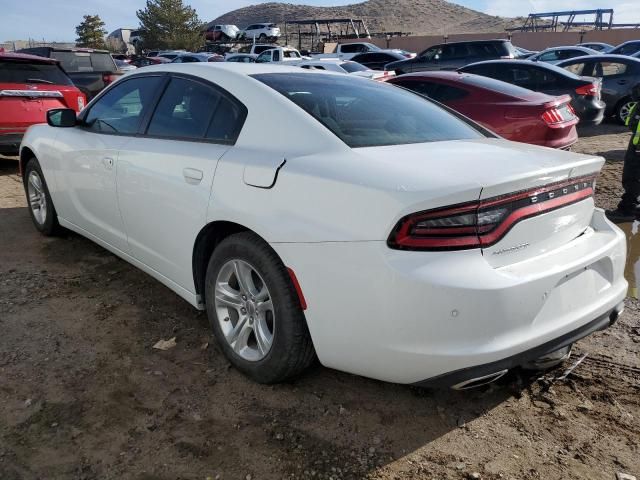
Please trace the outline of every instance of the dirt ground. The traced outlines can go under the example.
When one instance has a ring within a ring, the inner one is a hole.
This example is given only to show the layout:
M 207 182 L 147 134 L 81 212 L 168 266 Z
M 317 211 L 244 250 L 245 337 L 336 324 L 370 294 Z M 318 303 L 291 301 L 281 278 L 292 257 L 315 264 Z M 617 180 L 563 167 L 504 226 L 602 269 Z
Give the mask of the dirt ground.
M 210 335 L 205 315 L 196 311 L 161 284 L 87 240 L 74 234 L 54 239 L 41 237 L 31 225 L 14 160 L 0 160 L 0 479 L 238 479 L 506 479 L 614 479 L 617 471 L 640 476 L 640 304 L 629 298 L 625 313 L 614 327 L 577 343 L 574 358 L 588 352 L 586 360 L 565 380 L 556 380 L 558 370 L 539 378 L 514 372 L 495 385 L 467 392 L 428 391 L 365 379 L 317 366 L 293 383 L 267 387 L 250 382 L 229 366 Z M 604 155 L 608 162 L 598 183 L 598 204 L 613 207 L 619 192 L 622 159 L 629 135 L 621 126 L 606 125 L 584 132 L 575 150 Z M 151 348 L 159 340 L 176 336 L 178 346 L 166 352 Z

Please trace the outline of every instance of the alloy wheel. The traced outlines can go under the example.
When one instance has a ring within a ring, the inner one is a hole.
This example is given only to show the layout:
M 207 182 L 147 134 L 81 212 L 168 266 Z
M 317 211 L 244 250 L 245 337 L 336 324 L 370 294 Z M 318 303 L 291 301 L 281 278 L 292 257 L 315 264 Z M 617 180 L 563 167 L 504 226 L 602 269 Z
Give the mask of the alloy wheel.
M 42 179 L 37 171 L 33 170 L 29 174 L 27 184 L 28 195 L 30 207 L 34 218 L 38 225 L 44 225 L 47 217 L 47 202 Z
M 634 104 L 634 102 L 626 102 L 620 107 L 619 112 L 619 117 L 621 121 L 621 122 L 626 123 L 626 121 L 629 115 Z
M 262 277 L 255 268 L 245 261 L 238 259 L 233 259 L 226 262 L 219 271 L 215 285 L 215 307 L 218 321 L 222 332 L 226 340 L 235 353 L 245 360 L 254 362 L 259 361 L 266 357 L 270 350 L 273 342 L 275 323 L 275 314 L 271 295 L 267 286 Z

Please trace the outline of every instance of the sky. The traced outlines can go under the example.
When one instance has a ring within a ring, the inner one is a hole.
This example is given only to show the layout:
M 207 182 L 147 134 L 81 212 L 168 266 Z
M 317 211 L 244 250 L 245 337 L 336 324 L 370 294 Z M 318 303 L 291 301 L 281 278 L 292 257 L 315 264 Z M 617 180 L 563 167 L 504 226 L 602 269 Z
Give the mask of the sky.
M 0 15 L 0 41 L 33 39 L 51 41 L 73 41 L 75 37 L 75 26 L 81 21 L 84 14 L 99 14 L 106 24 L 106 28 L 109 32 L 121 27 L 137 27 L 136 10 L 145 7 L 145 0 L 2 0 L 2 15 Z M 531 12 L 600 8 L 615 8 L 614 21 L 618 23 L 640 23 L 640 0 L 456 0 L 454 2 L 492 15 L 511 16 L 525 16 Z M 228 11 L 261 2 L 260 0 L 184 0 L 195 8 L 203 21 L 209 21 Z M 302 3 L 318 6 L 343 5 L 357 2 L 362 0 L 288 0 L 289 3 Z

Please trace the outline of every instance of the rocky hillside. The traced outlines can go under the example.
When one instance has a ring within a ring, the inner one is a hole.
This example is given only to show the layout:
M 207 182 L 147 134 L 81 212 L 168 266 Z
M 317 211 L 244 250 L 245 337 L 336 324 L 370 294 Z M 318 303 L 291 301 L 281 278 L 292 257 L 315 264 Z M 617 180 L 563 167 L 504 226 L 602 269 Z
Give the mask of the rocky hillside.
M 259 4 L 237 9 L 219 17 L 211 22 L 217 24 L 234 24 L 243 28 L 251 23 L 262 22 L 273 22 L 282 26 L 286 20 L 320 19 L 325 18 L 345 18 L 364 19 L 371 32 L 390 32 L 399 31 L 417 34 L 434 34 L 500 32 L 510 24 L 510 19 L 492 16 L 442 0 L 369 0 L 361 3 L 337 7 L 319 7 L 275 2 Z

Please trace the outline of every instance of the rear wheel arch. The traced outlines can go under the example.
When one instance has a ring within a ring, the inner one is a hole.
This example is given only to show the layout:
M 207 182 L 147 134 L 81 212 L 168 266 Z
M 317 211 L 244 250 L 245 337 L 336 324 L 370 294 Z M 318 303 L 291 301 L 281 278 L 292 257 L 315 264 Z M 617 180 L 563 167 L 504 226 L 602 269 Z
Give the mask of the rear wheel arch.
M 256 232 L 238 223 L 227 221 L 214 221 L 202 228 L 195 240 L 192 257 L 192 266 L 195 289 L 197 295 L 204 297 L 206 273 L 209 260 L 216 247 L 226 238 L 234 234 L 242 232 L 252 232 L 259 236 Z

